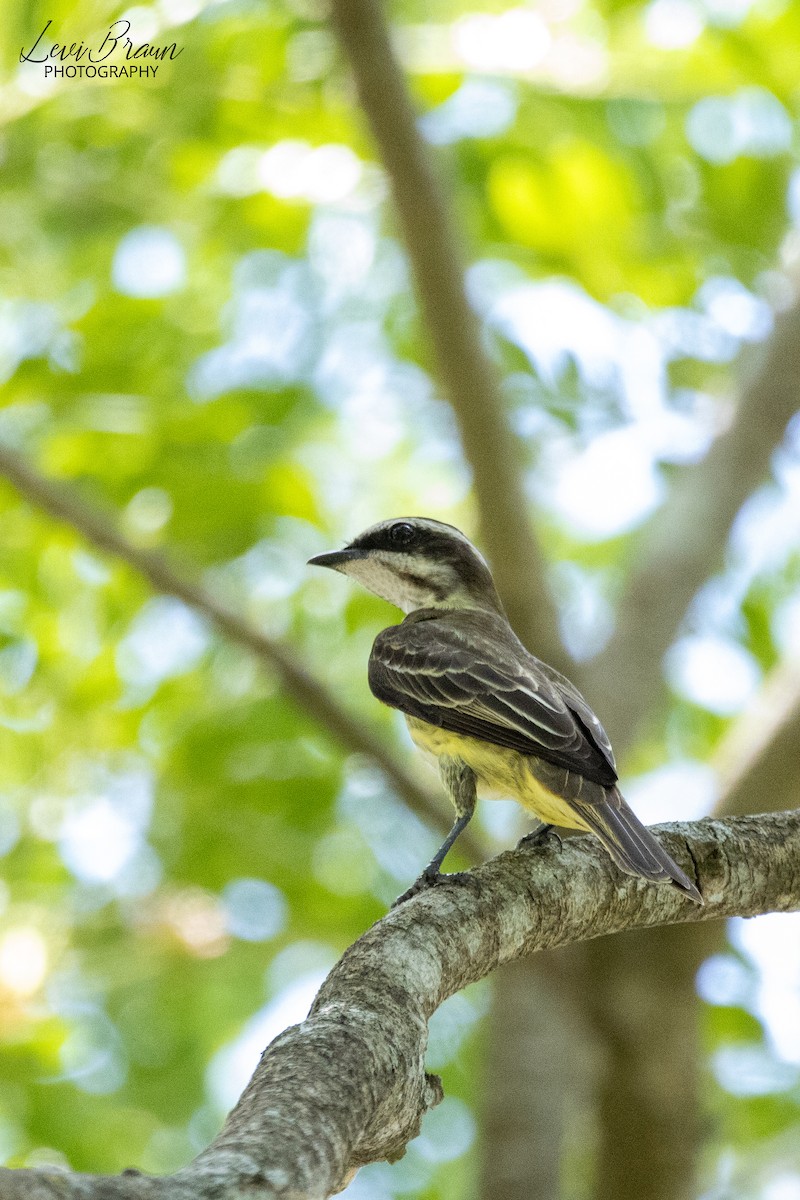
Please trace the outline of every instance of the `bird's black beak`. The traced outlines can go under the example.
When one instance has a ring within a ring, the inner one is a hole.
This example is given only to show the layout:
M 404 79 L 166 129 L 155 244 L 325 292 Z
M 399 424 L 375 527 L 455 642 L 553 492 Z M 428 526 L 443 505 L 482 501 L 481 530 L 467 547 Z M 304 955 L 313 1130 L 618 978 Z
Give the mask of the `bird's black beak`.
M 313 565 L 325 567 L 336 570 L 340 570 L 348 563 L 354 560 L 365 557 L 365 551 L 353 548 L 346 548 L 340 551 L 328 552 L 317 555 L 308 560 L 308 565 Z

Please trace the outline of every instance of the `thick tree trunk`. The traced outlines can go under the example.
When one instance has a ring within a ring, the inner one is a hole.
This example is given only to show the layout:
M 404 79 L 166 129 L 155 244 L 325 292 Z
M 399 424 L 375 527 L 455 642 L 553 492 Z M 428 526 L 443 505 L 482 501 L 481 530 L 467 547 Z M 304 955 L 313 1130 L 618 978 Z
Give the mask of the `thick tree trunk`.
M 566 1131 L 573 1125 L 577 1097 L 587 1100 L 586 1078 L 590 1046 L 582 1013 L 565 1010 L 564 996 L 577 993 L 564 988 L 563 973 L 576 959 L 568 951 L 519 960 L 504 967 L 496 974 L 489 1017 L 481 1110 L 482 1125 L 480 1195 L 487 1200 L 557 1200 L 561 1192 L 562 1161 Z
M 587 970 L 586 1003 L 601 1046 L 606 1049 L 607 1059 L 601 1065 L 597 1100 L 599 1140 L 595 1173 L 595 1200 L 620 1200 L 625 1196 L 641 1200 L 691 1200 L 696 1195 L 695 1178 L 701 1123 L 697 1102 L 700 1049 L 698 1043 L 698 1007 L 693 983 L 703 954 L 703 940 L 666 928 L 628 933 L 585 945 L 582 957 Z M 671 1050 L 668 1056 L 662 1052 L 665 1045 Z

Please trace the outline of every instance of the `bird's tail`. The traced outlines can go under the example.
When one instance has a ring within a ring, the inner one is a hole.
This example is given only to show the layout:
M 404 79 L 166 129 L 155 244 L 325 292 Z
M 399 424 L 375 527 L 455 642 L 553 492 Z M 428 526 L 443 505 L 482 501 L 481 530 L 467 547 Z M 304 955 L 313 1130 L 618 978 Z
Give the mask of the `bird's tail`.
M 655 881 L 670 881 L 696 903 L 703 904 L 703 898 L 697 887 L 667 853 L 655 837 L 639 820 L 616 787 L 606 791 L 606 801 L 602 803 L 581 803 L 574 800 L 570 802 L 585 823 L 600 840 L 618 866 L 627 873 Z

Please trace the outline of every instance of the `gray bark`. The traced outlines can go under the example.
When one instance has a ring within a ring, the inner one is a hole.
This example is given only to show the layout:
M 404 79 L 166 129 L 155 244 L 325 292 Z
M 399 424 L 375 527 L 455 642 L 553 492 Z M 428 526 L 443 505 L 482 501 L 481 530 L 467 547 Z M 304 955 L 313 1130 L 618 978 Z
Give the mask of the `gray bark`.
M 111 1179 L 42 1170 L 0 1171 L 1 1200 L 139 1200 L 243 1200 L 322 1200 L 342 1188 L 359 1166 L 372 1160 L 400 1158 L 427 1110 L 441 1098 L 440 1082 L 424 1072 L 428 1018 L 447 997 L 503 964 L 532 954 L 622 930 L 800 909 L 800 811 L 658 827 L 668 851 L 699 882 L 706 906 L 695 906 L 674 889 L 622 876 L 592 837 L 572 838 L 562 845 L 506 852 L 458 881 L 446 883 L 393 910 L 350 947 L 321 988 L 307 1020 L 281 1034 L 265 1052 L 249 1084 L 216 1141 L 182 1172 L 159 1179 L 129 1173 Z

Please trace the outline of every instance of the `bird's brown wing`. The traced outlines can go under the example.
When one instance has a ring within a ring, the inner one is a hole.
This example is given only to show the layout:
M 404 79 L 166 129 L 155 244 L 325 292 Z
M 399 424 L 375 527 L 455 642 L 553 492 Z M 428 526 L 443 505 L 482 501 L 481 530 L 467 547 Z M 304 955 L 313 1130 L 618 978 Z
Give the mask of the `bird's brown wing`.
M 375 641 L 369 663 L 369 684 L 374 695 L 384 703 L 437 727 L 534 756 L 610 788 L 618 779 L 609 742 L 596 716 L 572 685 L 528 655 L 502 620 L 482 612 L 449 612 L 444 616 L 433 611 L 430 618 L 420 619 L 421 613 L 382 632 Z

